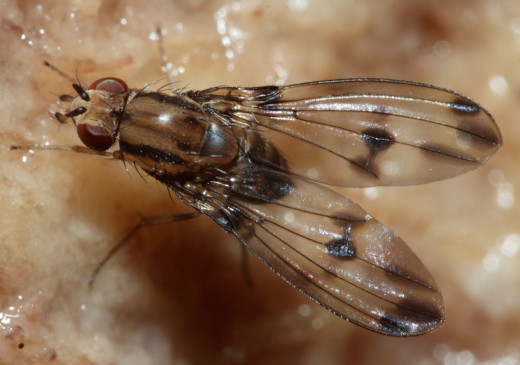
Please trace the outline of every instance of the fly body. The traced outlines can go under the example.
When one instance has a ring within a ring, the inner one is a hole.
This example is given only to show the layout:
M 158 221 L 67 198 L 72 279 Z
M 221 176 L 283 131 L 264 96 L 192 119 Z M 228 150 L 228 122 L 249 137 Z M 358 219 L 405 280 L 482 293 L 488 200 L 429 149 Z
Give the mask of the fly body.
M 335 314 L 365 328 L 388 335 L 411 336 L 426 333 L 439 326 L 444 320 L 443 300 L 435 281 L 421 262 L 399 237 L 347 198 L 321 184 L 356 187 L 421 184 L 461 174 L 485 163 L 501 144 L 500 133 L 491 115 L 474 101 L 457 93 L 431 85 L 384 79 L 353 79 L 312 82 L 279 87 L 220 87 L 199 91 L 151 91 L 144 89 L 129 89 L 123 80 L 105 77 L 87 88 L 75 83 L 76 97 L 65 95 L 49 110 L 57 120 L 75 124 L 80 139 L 86 147 L 70 147 L 75 151 L 109 156 L 132 164 L 164 184 L 184 202 L 208 216 L 238 239 L 275 272 L 295 287 Z

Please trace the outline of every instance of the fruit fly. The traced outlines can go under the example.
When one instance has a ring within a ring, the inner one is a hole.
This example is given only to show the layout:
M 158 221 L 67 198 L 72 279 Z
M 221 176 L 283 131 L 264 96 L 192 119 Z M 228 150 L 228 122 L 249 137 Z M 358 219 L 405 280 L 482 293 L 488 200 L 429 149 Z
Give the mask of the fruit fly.
M 248 87 L 216 87 L 200 91 L 132 89 L 121 79 L 108 77 L 97 80 L 87 87 L 78 82 L 72 85 L 78 96 L 64 95 L 49 111 L 59 122 L 74 124 L 83 146 L 12 146 L 11 149 L 64 149 L 105 156 L 131 164 L 157 180 L 198 213 L 160 218 L 164 221 L 188 219 L 203 213 L 236 238 L 277 274 L 313 300 L 338 316 L 372 331 L 392 336 L 412 336 L 427 333 L 444 322 L 444 305 L 440 290 L 428 270 L 398 236 L 346 197 L 324 185 L 359 187 L 421 184 L 462 174 L 485 163 L 501 146 L 501 135 L 491 115 L 471 99 L 447 89 L 420 83 L 382 79 L 348 79 L 312 82 L 283 86 Z M 152 220 L 141 222 L 118 246 L 142 226 L 159 222 Z

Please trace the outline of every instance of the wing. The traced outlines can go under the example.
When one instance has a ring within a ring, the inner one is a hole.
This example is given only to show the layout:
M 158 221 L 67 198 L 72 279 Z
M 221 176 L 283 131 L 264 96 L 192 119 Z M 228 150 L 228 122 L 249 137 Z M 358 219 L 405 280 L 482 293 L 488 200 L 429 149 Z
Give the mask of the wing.
M 285 172 L 330 185 L 358 187 L 381 185 L 404 185 L 424 183 L 455 176 L 480 166 L 498 149 L 501 143 L 500 133 L 491 115 L 479 105 L 470 99 L 455 92 L 430 85 L 401 81 L 378 79 L 347 79 L 298 84 L 281 87 L 242 88 L 222 87 L 187 93 L 190 97 L 202 104 L 206 111 L 226 123 L 251 127 L 276 146 L 287 163 Z M 258 156 L 256 163 L 269 166 L 270 161 Z
M 428 271 L 413 253 L 399 237 L 367 214 L 364 210 L 347 198 L 319 184 L 267 168 L 248 164 L 238 163 L 235 169 L 216 179 L 200 184 L 162 180 L 184 201 L 209 216 L 225 229 L 233 234 L 269 267 L 293 286 L 330 311 L 347 320 L 379 333 L 397 336 L 412 336 L 429 332 L 440 325 L 444 318 L 443 300 L 438 288 Z

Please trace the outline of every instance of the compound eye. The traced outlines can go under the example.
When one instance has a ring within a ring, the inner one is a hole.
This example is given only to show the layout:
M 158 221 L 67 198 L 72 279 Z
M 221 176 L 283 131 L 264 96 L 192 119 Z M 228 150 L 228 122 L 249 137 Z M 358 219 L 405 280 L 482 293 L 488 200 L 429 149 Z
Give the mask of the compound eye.
M 80 139 L 84 145 L 93 150 L 100 151 L 105 151 L 111 147 L 114 143 L 114 138 L 111 132 L 105 128 L 101 126 L 92 125 L 84 124 L 79 124 L 77 127 L 77 132 Z
M 88 90 L 95 90 L 104 91 L 113 94 L 120 94 L 128 91 L 128 87 L 126 83 L 122 80 L 117 78 L 111 77 L 106 78 L 98 79 L 89 86 Z

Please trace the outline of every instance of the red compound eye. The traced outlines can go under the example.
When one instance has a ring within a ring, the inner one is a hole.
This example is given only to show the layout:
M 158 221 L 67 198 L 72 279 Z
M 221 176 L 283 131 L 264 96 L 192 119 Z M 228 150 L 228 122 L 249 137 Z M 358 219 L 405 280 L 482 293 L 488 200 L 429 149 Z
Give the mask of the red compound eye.
M 101 126 L 90 125 L 86 124 L 79 124 L 77 127 L 77 132 L 80 139 L 84 145 L 93 150 L 100 151 L 104 151 L 110 148 L 114 143 L 114 138 L 112 134 L 105 128 Z
M 126 83 L 122 80 L 117 78 L 111 77 L 106 78 L 98 79 L 89 86 L 88 90 L 98 90 L 108 92 L 114 94 L 119 94 L 128 91 L 128 87 Z

